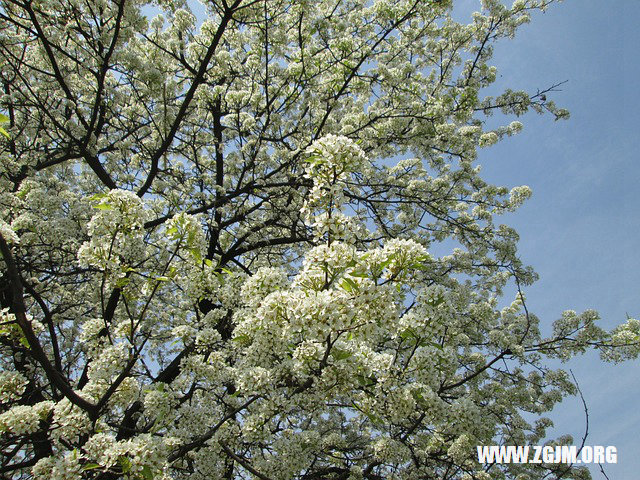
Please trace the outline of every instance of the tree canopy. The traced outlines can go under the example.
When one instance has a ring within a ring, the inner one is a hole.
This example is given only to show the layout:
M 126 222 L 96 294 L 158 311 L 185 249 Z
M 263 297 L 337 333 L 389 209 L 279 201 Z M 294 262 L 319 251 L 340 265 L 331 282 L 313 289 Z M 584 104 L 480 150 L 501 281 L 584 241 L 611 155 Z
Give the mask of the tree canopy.
M 0 477 L 18 479 L 258 479 L 269 480 L 479 479 L 564 477 L 587 478 L 588 472 L 571 466 L 528 464 L 482 465 L 477 462 L 476 444 L 540 445 L 551 422 L 542 415 L 576 388 L 565 370 L 548 368 L 549 357 L 565 360 L 594 346 L 614 361 L 637 355 L 639 324 L 633 319 L 609 333 L 597 327 L 597 312 L 563 312 L 547 337 L 525 302 L 523 289 L 537 277 L 517 256 L 515 230 L 496 221 L 500 214 L 515 210 L 531 193 L 526 185 L 510 189 L 483 181 L 476 152 L 522 130 L 516 118 L 531 110 L 560 120 L 569 114 L 552 103 L 553 86 L 533 92 L 506 90 L 490 97 L 483 90 L 496 82 L 497 68 L 490 64 L 495 41 L 513 36 L 535 10 L 545 10 L 552 0 L 516 0 L 510 7 L 497 0 L 483 0 L 467 25 L 453 19 L 451 0 L 206 0 L 199 4 L 182 0 L 2 0 L 0 10 L 1 111 L 5 112 L 0 169 Z M 509 284 L 518 291 L 511 304 L 500 309 L 500 297 Z M 443 241 L 456 246 L 444 257 L 429 252 Z M 486 118 L 498 113 L 504 126 L 489 128 Z

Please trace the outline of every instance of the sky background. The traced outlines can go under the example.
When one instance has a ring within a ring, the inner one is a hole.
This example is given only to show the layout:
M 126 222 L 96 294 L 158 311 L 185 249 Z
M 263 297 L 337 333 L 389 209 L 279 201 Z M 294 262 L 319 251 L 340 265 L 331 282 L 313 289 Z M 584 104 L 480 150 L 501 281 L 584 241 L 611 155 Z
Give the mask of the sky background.
M 547 96 L 571 111 L 571 120 L 554 122 L 550 115 L 528 114 L 520 119 L 524 125 L 523 132 L 481 152 L 479 158 L 486 180 L 509 186 L 530 185 L 534 197 L 503 222 L 515 227 L 521 236 L 519 247 L 521 258 L 538 272 L 541 280 L 525 290 L 528 308 L 540 317 L 544 333 L 563 310 L 597 309 L 602 317 L 601 326 L 609 329 L 624 321 L 627 315 L 640 319 L 640 255 L 637 248 L 640 235 L 640 164 L 637 153 L 640 149 L 640 91 L 638 87 L 640 76 L 640 0 L 568 0 L 550 7 L 546 13 L 534 15 L 532 22 L 522 27 L 514 40 L 505 40 L 496 44 L 493 65 L 498 66 L 498 83 L 506 87 L 534 92 L 566 80 L 560 91 Z M 640 470 L 640 377 L 640 359 L 616 365 L 602 363 L 597 354 L 587 354 L 562 365 L 574 372 L 588 406 L 589 426 L 587 445 L 615 445 L 618 449 L 618 465 L 604 465 L 610 480 L 636 479 Z M 581 400 L 577 397 L 566 400 L 550 414 L 556 425 L 552 437 L 567 433 L 573 434 L 575 444 L 579 445 L 585 430 L 585 417 Z M 478 10 L 478 0 L 454 0 L 457 12 Z M 593 479 L 606 479 L 597 466 L 591 466 Z

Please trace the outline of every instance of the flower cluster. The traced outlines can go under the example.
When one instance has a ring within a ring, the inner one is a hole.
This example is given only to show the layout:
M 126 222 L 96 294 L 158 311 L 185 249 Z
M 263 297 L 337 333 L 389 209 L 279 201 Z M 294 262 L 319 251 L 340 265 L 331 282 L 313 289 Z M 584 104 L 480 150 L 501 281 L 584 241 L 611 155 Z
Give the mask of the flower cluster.
M 121 276 L 126 272 L 126 268 L 145 258 L 146 248 L 143 239 L 144 231 L 142 227 L 147 215 L 140 198 L 130 191 L 122 190 L 113 190 L 106 194 L 95 196 L 97 203 L 95 207 L 97 211 L 88 224 L 88 233 L 91 239 L 82 245 L 78 252 L 78 259 L 81 264 L 94 266 L 117 276 Z
M 40 421 L 45 419 L 54 406 L 53 402 L 49 401 L 43 401 L 31 406 L 16 405 L 4 413 L 0 414 L 0 431 L 10 432 L 19 435 L 33 433 L 38 430 Z

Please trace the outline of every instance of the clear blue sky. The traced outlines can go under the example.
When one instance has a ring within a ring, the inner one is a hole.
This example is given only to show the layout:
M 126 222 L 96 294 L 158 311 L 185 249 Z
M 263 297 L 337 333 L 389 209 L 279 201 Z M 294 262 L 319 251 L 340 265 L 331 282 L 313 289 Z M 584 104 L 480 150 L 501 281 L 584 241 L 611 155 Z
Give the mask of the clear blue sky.
M 529 309 L 537 314 L 546 327 L 565 309 L 583 310 L 591 307 L 601 313 L 603 327 L 610 328 L 624 321 L 626 314 L 640 318 L 640 197 L 637 192 L 640 181 L 640 90 L 637 85 L 640 78 L 640 0 L 568 0 L 534 16 L 532 23 L 523 27 L 516 38 L 496 45 L 494 61 L 505 87 L 534 91 L 567 79 L 561 91 L 550 96 L 559 106 L 568 108 L 572 115 L 569 121 L 555 122 L 548 116 L 527 115 L 522 120 L 525 128 L 521 134 L 482 152 L 479 160 L 487 179 L 509 186 L 525 184 L 533 188 L 534 196 L 506 222 L 520 231 L 520 256 L 540 274 L 540 280 L 526 291 Z M 640 407 L 640 360 L 617 365 L 603 364 L 595 354 L 579 357 L 564 366 L 573 369 L 589 407 L 589 445 L 617 445 L 619 464 L 604 466 L 610 480 L 640 479 Z M 579 398 L 569 398 L 551 414 L 556 426 L 554 436 L 571 432 L 577 445 L 584 434 L 585 418 Z M 472 11 L 478 8 L 478 0 L 454 0 L 455 5 Z M 605 479 L 596 465 L 591 468 L 594 479 Z

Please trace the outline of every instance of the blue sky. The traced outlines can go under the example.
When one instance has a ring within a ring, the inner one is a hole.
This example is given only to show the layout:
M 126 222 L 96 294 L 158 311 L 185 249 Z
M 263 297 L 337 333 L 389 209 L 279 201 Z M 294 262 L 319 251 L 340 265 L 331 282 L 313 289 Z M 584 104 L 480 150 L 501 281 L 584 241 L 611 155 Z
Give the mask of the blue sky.
M 540 280 L 526 290 L 528 307 L 548 326 L 565 309 L 582 310 L 592 308 L 600 311 L 603 327 L 610 328 L 624 321 L 627 315 L 640 318 L 640 255 L 637 247 L 640 237 L 640 198 L 637 193 L 640 177 L 639 93 L 640 63 L 637 50 L 640 45 L 640 2 L 633 0 L 606 2 L 599 0 L 568 0 L 534 16 L 532 23 L 523 27 L 515 39 L 496 44 L 493 64 L 499 69 L 498 82 L 505 87 L 535 91 L 565 80 L 562 91 L 549 95 L 559 106 L 570 109 L 571 120 L 556 122 L 548 116 L 528 115 L 521 119 L 525 127 L 522 133 L 482 152 L 479 158 L 486 180 L 510 186 L 525 184 L 532 188 L 534 195 L 521 209 L 505 220 L 521 234 L 520 256 L 540 274 Z M 638 407 L 640 359 L 615 365 L 602 363 L 596 354 L 588 354 L 565 364 L 576 376 L 589 408 L 589 445 L 614 445 L 618 447 L 618 464 L 604 466 L 610 479 L 633 479 L 640 470 L 638 432 L 640 428 L 640 411 Z M 555 423 L 554 436 L 570 432 L 578 445 L 584 433 L 585 417 L 579 398 L 569 398 L 550 415 Z M 478 8 L 478 0 L 453 0 L 456 5 L 472 11 Z M 605 479 L 595 465 L 591 470 L 594 478 Z

